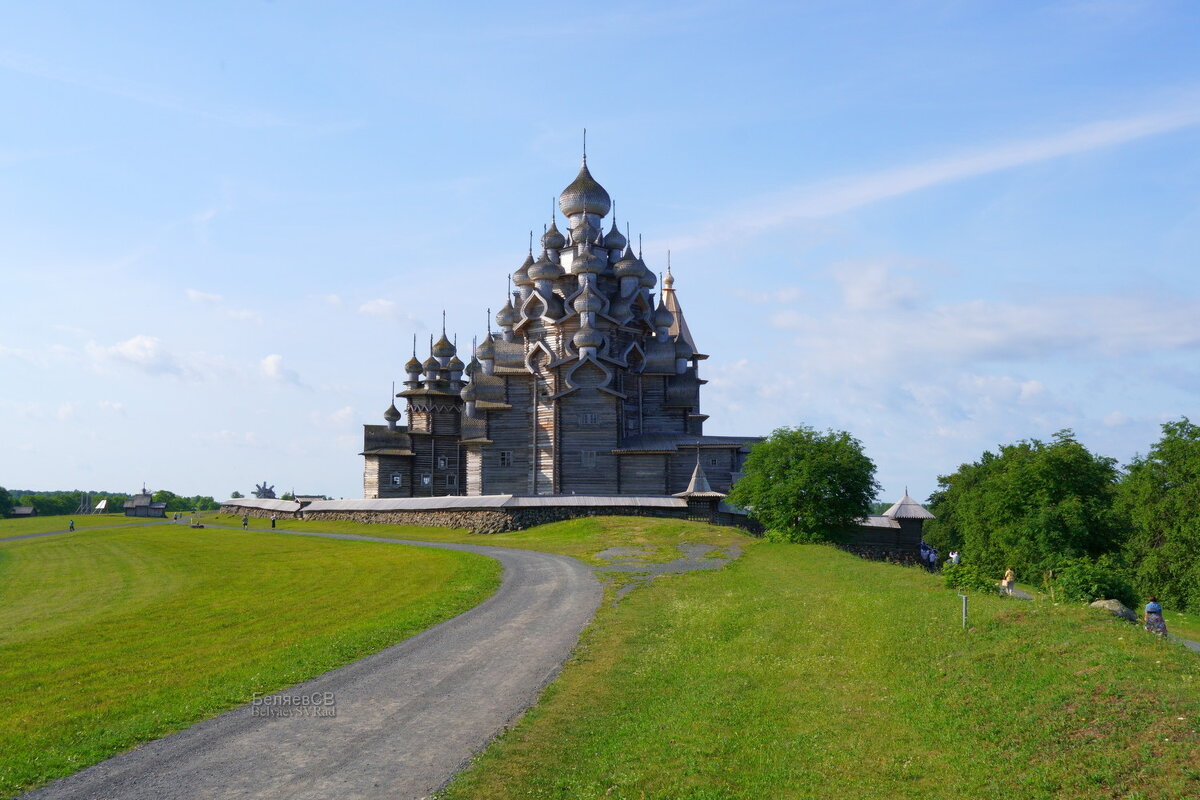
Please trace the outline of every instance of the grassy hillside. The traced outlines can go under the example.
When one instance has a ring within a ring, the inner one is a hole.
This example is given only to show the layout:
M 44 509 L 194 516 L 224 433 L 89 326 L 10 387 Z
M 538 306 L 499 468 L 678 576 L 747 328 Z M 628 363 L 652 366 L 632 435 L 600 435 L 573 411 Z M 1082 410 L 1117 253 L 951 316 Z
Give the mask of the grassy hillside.
M 75 522 L 77 530 L 105 527 L 130 526 L 163 523 L 162 519 L 135 518 L 127 517 L 123 514 L 100 514 L 96 515 L 77 515 L 41 516 L 23 519 L 0 519 L 0 538 L 53 531 L 67 530 L 71 519 Z
M 921 571 L 865 562 L 827 547 L 758 544 L 726 569 L 657 581 L 615 605 L 604 604 L 572 662 L 538 705 L 446 791 L 447 798 L 1131 798 L 1200 797 L 1200 657 L 1087 608 L 987 597 L 972 598 L 970 630 L 961 630 L 959 598 Z
M 254 693 L 280 689 L 362 657 L 472 607 L 490 594 L 499 583 L 499 564 L 471 554 L 384 545 L 159 525 L 150 527 L 87 532 L 0 543 L 0 731 L 0 796 L 6 796 L 248 701 Z M 5 536 L 24 532 L 6 524 Z

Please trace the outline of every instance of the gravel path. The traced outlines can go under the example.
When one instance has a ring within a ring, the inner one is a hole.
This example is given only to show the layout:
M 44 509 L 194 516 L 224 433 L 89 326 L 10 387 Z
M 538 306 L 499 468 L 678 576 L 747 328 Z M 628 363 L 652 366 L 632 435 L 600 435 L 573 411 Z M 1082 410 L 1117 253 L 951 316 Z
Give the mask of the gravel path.
M 495 595 L 475 608 L 381 652 L 272 696 L 268 704 L 245 706 L 113 758 L 26 795 L 26 800 L 61 798 L 397 798 L 426 798 L 440 788 L 477 752 L 530 706 L 558 671 L 601 601 L 601 587 L 587 566 L 569 557 L 509 548 L 407 541 L 351 535 L 282 531 L 274 532 L 407 544 L 472 552 L 495 558 L 504 565 L 503 583 Z M 292 699 L 315 698 L 319 705 L 279 705 Z M 292 716 L 255 716 L 286 711 Z

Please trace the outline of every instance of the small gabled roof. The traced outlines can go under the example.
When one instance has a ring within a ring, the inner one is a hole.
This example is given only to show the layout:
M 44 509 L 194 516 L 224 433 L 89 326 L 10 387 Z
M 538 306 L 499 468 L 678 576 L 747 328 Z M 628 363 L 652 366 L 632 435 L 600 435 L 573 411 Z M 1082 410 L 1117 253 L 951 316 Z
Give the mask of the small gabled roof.
M 935 519 L 934 515 L 909 496 L 906 489 L 905 495 L 884 512 L 882 516 L 894 519 Z

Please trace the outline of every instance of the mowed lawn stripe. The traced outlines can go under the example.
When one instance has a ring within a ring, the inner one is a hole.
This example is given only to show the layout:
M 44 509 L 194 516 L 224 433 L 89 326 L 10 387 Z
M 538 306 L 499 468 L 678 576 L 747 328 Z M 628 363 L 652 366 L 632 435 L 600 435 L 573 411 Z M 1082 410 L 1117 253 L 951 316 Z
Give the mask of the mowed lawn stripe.
M 84 532 L 0 544 L 0 790 L 6 797 L 251 700 L 254 693 L 275 691 L 363 657 L 475 606 L 497 588 L 501 569 L 495 561 L 473 554 L 376 543 L 302 538 L 263 533 L 159 526 L 106 532 Z
M 971 599 L 971 630 L 961 630 L 959 598 L 923 571 L 863 561 L 829 547 L 762 544 L 721 570 L 656 580 L 614 606 L 605 604 L 560 678 L 515 729 L 498 740 L 447 792 L 447 798 L 950 798 L 977 797 L 1070 798 L 1180 798 L 1200 796 L 1200 658 L 1092 609 L 989 597 Z

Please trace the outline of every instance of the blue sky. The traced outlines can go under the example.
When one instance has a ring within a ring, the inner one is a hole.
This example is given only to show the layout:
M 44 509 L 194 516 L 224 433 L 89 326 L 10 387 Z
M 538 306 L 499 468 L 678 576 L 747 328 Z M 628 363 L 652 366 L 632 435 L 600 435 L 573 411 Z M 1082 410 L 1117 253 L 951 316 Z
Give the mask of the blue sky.
M 784 424 L 847 429 L 863 440 L 887 497 L 929 495 L 938 478 L 998 444 L 1072 428 L 1091 449 L 1125 461 L 1157 439 L 1161 422 L 1195 411 L 1200 385 L 1200 55 L 1200 5 L 1186 2 L 841 2 L 596 4 L 198 3 L 12 3 L 0 39 L 0 485 L 25 488 L 163 488 L 222 497 L 265 479 L 281 488 L 344 497 L 361 496 L 361 424 L 378 423 L 416 335 L 425 343 L 444 310 L 462 345 L 480 333 L 554 198 L 577 171 L 582 127 L 589 130 L 589 165 L 616 201 L 618 218 L 644 237 L 648 265 L 662 270 L 669 248 L 681 304 L 703 350 L 709 433 L 760 434 Z

